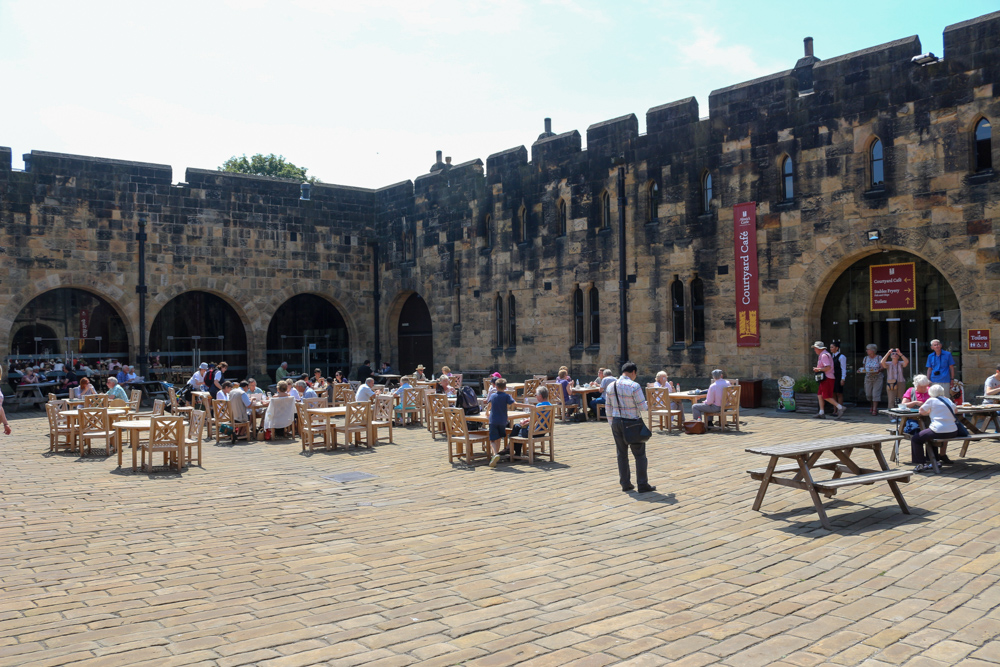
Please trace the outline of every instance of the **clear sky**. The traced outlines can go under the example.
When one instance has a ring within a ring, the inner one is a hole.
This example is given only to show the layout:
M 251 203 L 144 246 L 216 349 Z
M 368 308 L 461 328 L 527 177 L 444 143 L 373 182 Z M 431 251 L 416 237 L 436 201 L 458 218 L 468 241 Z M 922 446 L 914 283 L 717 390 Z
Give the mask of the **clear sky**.
M 32 149 L 170 164 L 175 182 L 183 181 L 186 167 L 214 169 L 234 154 L 279 153 L 325 182 L 376 188 L 426 174 L 438 148 L 457 163 L 533 142 L 550 116 L 556 133 L 576 129 L 585 137 L 587 125 L 634 112 L 643 132 L 646 109 L 693 95 L 706 116 L 710 91 L 791 67 L 802 54 L 802 37 L 814 36 L 816 56 L 827 58 L 917 33 L 925 50 L 942 56 L 942 30 L 948 25 L 1000 9 L 996 0 L 787 2 L 755 0 L 499 0 L 292 0 L 110 1 L 0 0 L 0 145 L 13 148 L 15 169 L 24 167 L 19 157 Z

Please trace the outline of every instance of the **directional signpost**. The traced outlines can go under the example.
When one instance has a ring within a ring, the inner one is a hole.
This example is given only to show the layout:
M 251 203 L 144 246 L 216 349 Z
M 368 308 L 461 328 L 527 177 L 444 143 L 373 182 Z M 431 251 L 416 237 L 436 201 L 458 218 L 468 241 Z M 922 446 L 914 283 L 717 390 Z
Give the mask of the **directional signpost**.
M 877 311 L 912 310 L 916 309 L 915 285 L 915 263 L 900 263 L 897 264 L 874 265 L 870 267 L 870 277 L 871 311 Z

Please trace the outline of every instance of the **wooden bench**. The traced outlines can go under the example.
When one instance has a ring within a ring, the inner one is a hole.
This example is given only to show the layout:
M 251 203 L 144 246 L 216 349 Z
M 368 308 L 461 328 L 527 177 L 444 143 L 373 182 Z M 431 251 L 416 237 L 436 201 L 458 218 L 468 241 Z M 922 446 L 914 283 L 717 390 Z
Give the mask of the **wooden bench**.
M 884 481 L 900 481 L 905 483 L 910 481 L 913 472 L 905 470 L 890 470 L 886 471 L 878 471 L 868 472 L 850 477 L 843 477 L 829 480 L 819 481 L 814 481 L 813 485 L 820 490 L 835 492 L 839 488 L 856 485 L 868 485 Z
M 965 457 L 970 442 L 991 439 L 1000 439 L 1000 433 L 980 433 L 959 437 L 941 438 L 937 438 L 926 443 L 926 456 L 930 461 L 935 474 L 940 473 L 936 448 L 942 445 L 946 445 L 952 441 L 963 441 L 962 448 L 959 455 Z

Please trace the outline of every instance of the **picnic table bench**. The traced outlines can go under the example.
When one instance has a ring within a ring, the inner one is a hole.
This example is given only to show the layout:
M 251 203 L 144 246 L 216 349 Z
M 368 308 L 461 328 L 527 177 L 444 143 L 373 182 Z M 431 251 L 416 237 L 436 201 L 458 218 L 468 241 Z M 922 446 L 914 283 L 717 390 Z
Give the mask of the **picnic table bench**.
M 882 442 L 897 441 L 900 436 L 877 434 L 839 436 L 806 442 L 763 447 L 747 448 L 746 452 L 771 457 L 767 467 L 747 470 L 753 479 L 761 482 L 753 507 L 754 511 L 759 511 L 768 488 L 772 484 L 808 491 L 824 529 L 832 529 L 819 495 L 829 498 L 842 488 L 857 485 L 869 485 L 879 482 L 886 482 L 904 514 L 910 514 L 897 482 L 909 482 L 913 472 L 905 470 L 890 470 L 881 449 Z M 851 458 L 855 449 L 872 449 L 878 463 L 879 468 L 866 468 L 859 465 Z M 824 480 L 814 480 L 812 473 L 818 470 L 829 470 L 833 472 L 833 478 Z M 781 458 L 794 459 L 794 463 L 778 465 Z M 835 458 L 821 458 L 824 452 L 830 452 Z M 786 473 L 793 473 L 790 477 L 780 476 Z

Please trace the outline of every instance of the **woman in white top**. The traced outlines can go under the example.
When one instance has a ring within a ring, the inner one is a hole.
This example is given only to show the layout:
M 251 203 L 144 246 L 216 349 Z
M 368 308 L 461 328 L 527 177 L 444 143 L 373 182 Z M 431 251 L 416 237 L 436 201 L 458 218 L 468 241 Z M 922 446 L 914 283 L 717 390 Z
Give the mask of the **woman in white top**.
M 877 355 L 877 347 L 874 343 L 866 346 L 867 355 L 863 360 L 862 365 L 857 372 L 865 374 L 864 382 L 865 392 L 871 404 L 871 415 L 878 415 L 877 407 L 881 398 L 882 382 L 882 367 L 881 362 Z
M 920 472 L 933 468 L 927 461 L 924 450 L 925 444 L 935 439 L 951 437 L 959 438 L 968 435 L 967 430 L 956 419 L 955 406 L 949 398 L 945 396 L 946 391 L 943 385 L 930 385 L 928 392 L 930 396 L 919 409 L 920 415 L 930 416 L 931 420 L 930 428 L 922 430 L 911 437 L 911 452 L 912 460 L 915 465 L 914 472 Z M 941 445 L 937 459 L 944 464 L 952 463 L 946 454 L 946 445 Z

